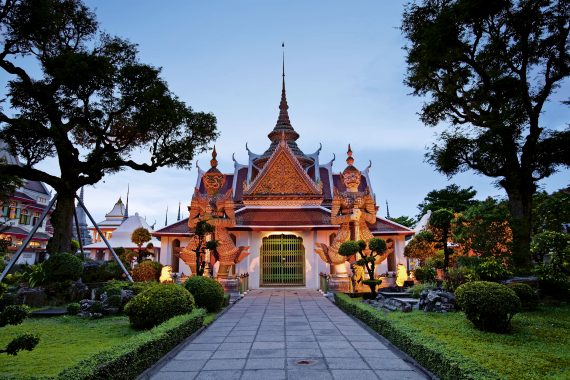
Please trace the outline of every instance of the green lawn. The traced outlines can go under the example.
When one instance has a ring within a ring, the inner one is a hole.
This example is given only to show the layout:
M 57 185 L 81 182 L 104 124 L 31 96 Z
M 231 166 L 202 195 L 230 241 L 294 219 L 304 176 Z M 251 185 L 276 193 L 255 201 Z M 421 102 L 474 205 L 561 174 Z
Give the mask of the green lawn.
M 131 329 L 127 317 L 108 317 L 97 320 L 89 320 L 77 317 L 63 316 L 52 318 L 28 318 L 20 326 L 7 326 L 0 329 L 0 346 L 4 347 L 16 335 L 26 332 L 40 334 L 40 343 L 32 352 L 22 351 L 15 357 L 0 353 L 0 377 L 37 376 L 55 376 L 65 368 L 75 364 L 97 352 L 102 351 L 122 342 L 138 333 Z
M 441 345 L 447 352 L 455 352 L 498 374 L 501 379 L 570 379 L 570 305 L 559 307 L 544 307 L 536 311 L 517 314 L 513 320 L 513 333 L 505 335 L 478 331 L 468 322 L 463 313 L 451 313 L 447 314 L 419 312 L 405 313 L 391 313 L 377 312 L 389 320 L 396 326 L 413 333 L 428 341 Z

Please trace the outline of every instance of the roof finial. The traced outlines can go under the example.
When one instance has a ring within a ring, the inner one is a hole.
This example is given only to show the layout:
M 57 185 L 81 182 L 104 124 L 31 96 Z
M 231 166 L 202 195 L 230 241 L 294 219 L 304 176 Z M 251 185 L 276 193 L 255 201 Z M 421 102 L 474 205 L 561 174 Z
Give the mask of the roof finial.
M 128 188 L 127 193 L 126 203 L 124 215 L 124 220 L 125 220 L 129 217 L 128 210 L 129 200 L 130 184 L 128 184 Z
M 391 218 L 390 214 L 388 201 L 386 199 L 386 216 L 389 220 Z
M 163 225 L 167 226 L 168 224 L 168 206 L 167 204 L 165 215 L 165 224 Z
M 212 153 L 212 158 L 210 162 L 212 168 L 216 168 L 218 164 L 218 162 L 216 158 L 217 157 L 217 153 L 216 150 L 215 145 L 214 145 Z
M 346 161 L 348 165 L 353 165 L 354 161 L 354 158 L 352 156 L 353 152 L 352 152 L 350 144 L 348 146 L 347 157 Z
M 181 219 L 181 202 L 179 201 L 178 213 L 177 217 L 177 221 L 180 221 Z
M 284 125 L 291 126 L 291 125 L 288 113 L 288 106 L 286 96 L 285 80 L 284 59 L 284 43 L 282 43 L 283 52 L 282 59 L 282 90 L 281 99 L 279 107 L 280 111 L 277 123 L 277 126 Z

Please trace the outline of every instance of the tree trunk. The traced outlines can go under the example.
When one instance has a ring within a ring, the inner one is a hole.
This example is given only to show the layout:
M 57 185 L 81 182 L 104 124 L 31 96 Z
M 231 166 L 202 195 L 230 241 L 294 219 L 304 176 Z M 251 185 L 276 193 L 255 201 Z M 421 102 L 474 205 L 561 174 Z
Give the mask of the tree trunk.
M 53 213 L 51 215 L 50 219 L 54 229 L 54 233 L 48 245 L 48 252 L 51 254 L 64 252 L 71 253 L 72 226 L 75 209 L 75 192 L 63 191 L 58 191 L 56 206 Z
M 511 216 L 510 226 L 512 231 L 513 238 L 512 247 L 512 257 L 514 265 L 521 268 L 528 268 L 531 263 L 530 249 L 532 220 L 532 195 L 535 191 L 526 191 L 521 187 L 516 187 L 506 188 L 509 201 L 509 208 Z

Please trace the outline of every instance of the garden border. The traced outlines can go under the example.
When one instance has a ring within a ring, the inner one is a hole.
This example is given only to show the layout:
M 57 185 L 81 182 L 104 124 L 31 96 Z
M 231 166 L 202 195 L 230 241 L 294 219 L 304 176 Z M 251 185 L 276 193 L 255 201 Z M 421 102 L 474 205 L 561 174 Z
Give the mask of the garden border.
M 161 358 L 164 354 L 169 352 L 181 342 L 188 338 L 188 333 L 192 336 L 203 327 L 203 320 L 206 313 L 203 309 L 196 309 L 189 314 L 177 316 L 150 330 L 139 334 L 131 338 L 123 344 L 117 345 L 107 350 L 97 353 L 62 371 L 54 378 L 59 379 L 88 380 L 101 379 L 132 379 L 145 372 L 147 368 L 147 363 L 156 363 L 157 357 Z
M 233 305 L 239 301 L 243 297 L 239 297 L 237 300 L 232 303 L 231 302 L 223 309 L 219 312 L 208 326 L 203 326 L 197 330 L 191 335 L 178 344 L 158 360 L 150 367 L 148 368 L 136 377 L 136 380 L 148 380 L 161 368 L 169 361 L 175 357 L 186 345 L 192 341 L 206 329 L 213 324 L 216 320 L 227 312 Z
M 479 366 L 471 360 L 460 355 L 451 355 L 443 351 L 439 351 L 423 343 L 421 339 L 407 331 L 395 326 L 387 320 L 379 317 L 375 314 L 378 310 L 357 300 L 353 300 L 346 295 L 339 293 L 335 293 L 334 297 L 336 305 L 343 311 L 359 320 L 383 337 L 400 350 L 426 369 L 428 373 L 432 373 L 442 379 L 497 379 L 498 375 L 489 370 Z

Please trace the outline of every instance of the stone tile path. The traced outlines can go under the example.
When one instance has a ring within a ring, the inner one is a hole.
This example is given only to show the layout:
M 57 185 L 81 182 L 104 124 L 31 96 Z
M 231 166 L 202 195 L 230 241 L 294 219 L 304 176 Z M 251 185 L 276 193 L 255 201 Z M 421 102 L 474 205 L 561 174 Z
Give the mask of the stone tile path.
M 402 359 L 370 333 L 317 292 L 312 290 L 282 290 L 269 289 L 252 291 L 219 318 L 194 340 L 188 343 L 174 358 L 152 373 L 151 380 L 202 379 L 261 379 L 265 380 L 304 379 L 316 380 L 325 379 L 427 379 L 425 375 Z

